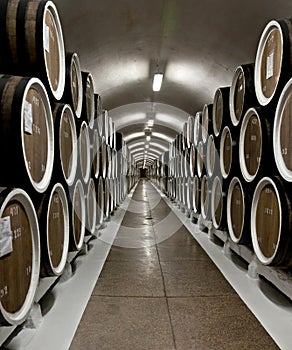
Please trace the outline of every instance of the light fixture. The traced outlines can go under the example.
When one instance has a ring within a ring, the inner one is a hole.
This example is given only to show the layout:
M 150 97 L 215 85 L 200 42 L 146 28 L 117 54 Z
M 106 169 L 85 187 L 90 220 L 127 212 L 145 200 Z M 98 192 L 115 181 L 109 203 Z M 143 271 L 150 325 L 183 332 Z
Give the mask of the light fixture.
M 153 80 L 153 84 L 152 88 L 154 89 L 152 90 L 156 92 L 160 91 L 162 83 L 163 78 L 163 74 L 161 73 L 155 73 L 154 76 Z
M 151 136 L 146 136 L 146 141 L 150 141 L 151 140 Z

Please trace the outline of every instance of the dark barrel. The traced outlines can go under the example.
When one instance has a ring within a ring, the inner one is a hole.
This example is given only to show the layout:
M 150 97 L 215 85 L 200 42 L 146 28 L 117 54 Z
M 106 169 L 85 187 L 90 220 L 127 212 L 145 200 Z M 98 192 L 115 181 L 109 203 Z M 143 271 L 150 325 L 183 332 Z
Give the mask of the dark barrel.
M 28 315 L 33 304 L 36 290 L 39 282 L 40 264 L 40 240 L 38 220 L 32 201 L 26 192 L 21 189 L 7 189 L 0 192 L 0 218 L 2 241 L 6 241 L 7 250 L 2 252 L 0 259 L 0 289 L 1 293 L 0 314 L 0 323 L 4 325 L 18 325 L 24 322 Z
M 291 194 L 291 185 L 286 187 L 280 177 L 265 177 L 260 180 L 255 190 L 252 201 L 251 216 L 251 231 L 253 247 L 258 259 L 264 264 L 284 267 L 288 267 L 292 266 L 292 234 L 292 217 Z
M 55 5 L 52 1 L 30 0 L 1 0 L 0 23 L 1 50 L 0 55 L 0 71 L 6 73 L 17 75 L 37 77 L 41 79 L 56 100 L 60 100 L 63 95 L 65 84 L 65 53 L 62 29 L 58 13 Z
M 219 156 L 220 162 L 220 169 L 223 179 L 229 178 L 232 173 L 238 172 L 239 160 L 239 141 L 238 132 L 236 132 L 235 128 L 230 128 L 229 126 L 225 126 L 222 131 L 220 138 Z
M 90 145 L 89 132 L 87 122 L 83 121 L 80 127 L 79 138 L 78 137 L 79 149 L 79 165 L 81 170 L 81 174 L 82 178 L 85 183 L 88 183 L 90 176 L 91 167 L 90 150 Z
M 202 115 L 202 139 L 203 143 L 206 143 L 208 139 L 208 136 L 213 133 L 213 130 L 212 125 L 213 127 L 212 120 L 213 108 L 213 104 L 206 104 L 203 106 Z
M 213 180 L 211 194 L 210 198 L 210 202 L 212 222 L 215 229 L 226 229 L 227 225 L 226 214 L 226 207 L 227 193 L 225 187 L 222 183 L 222 179 L 220 179 L 217 175 Z
M 5 168 L 0 173 L 0 186 L 5 187 L 10 186 L 17 187 L 32 188 L 40 193 L 45 192 L 50 182 L 52 174 L 54 158 L 54 129 L 51 109 L 46 91 L 40 80 L 36 78 L 26 78 L 14 76 L 6 76 L 0 75 L 0 156 Z
M 231 87 L 221 87 L 216 90 L 213 103 L 212 123 L 213 131 L 215 137 L 219 136 L 222 126 L 227 124 L 230 120 L 229 100 L 230 88 Z

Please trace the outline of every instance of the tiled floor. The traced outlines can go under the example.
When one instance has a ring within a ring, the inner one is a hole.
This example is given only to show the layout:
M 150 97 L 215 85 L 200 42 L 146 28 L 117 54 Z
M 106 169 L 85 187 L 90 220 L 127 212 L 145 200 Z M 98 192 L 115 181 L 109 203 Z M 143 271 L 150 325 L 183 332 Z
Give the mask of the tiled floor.
M 71 346 L 70 350 L 86 349 L 91 350 L 101 349 L 116 350 L 164 350 L 179 349 L 183 350 L 254 349 L 268 350 L 279 349 L 195 240 L 170 210 L 150 183 L 144 180 L 139 183 L 103 270 L 93 292 Z

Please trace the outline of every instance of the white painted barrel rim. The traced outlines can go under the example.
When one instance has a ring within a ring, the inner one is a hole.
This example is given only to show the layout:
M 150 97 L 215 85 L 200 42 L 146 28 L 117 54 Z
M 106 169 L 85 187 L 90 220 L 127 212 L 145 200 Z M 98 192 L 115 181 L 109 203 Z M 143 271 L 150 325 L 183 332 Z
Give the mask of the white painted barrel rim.
M 225 171 L 224 160 L 224 146 L 226 137 L 228 133 L 229 133 L 231 140 L 231 144 L 232 142 L 232 136 L 230 130 L 228 126 L 225 126 L 222 132 L 220 142 L 220 154 L 219 158 L 220 162 L 220 167 L 221 173 L 223 178 L 226 179 L 229 175 L 230 174 Z M 231 160 L 232 158 L 232 146 L 231 148 Z
M 206 143 L 208 138 L 208 130 L 206 130 L 205 125 L 205 118 L 209 117 L 209 113 L 208 106 L 206 103 L 203 107 L 202 114 L 202 139 L 203 143 Z M 209 123 L 209 119 L 207 119 L 207 127 Z
M 212 177 L 213 173 L 214 173 L 215 165 L 216 152 L 214 140 L 214 136 L 213 135 L 209 135 L 207 146 L 207 157 L 206 155 L 207 163 L 207 172 L 209 177 Z M 211 157 L 213 151 L 214 153 L 214 163 L 212 167 L 211 161 Z
M 90 214 L 91 214 L 88 209 L 87 211 L 87 219 L 89 224 L 92 220 L 92 225 L 89 227 L 88 228 L 91 233 L 95 233 L 94 232 L 96 226 L 97 216 L 97 210 L 96 193 L 95 184 L 93 179 L 91 178 L 89 181 L 88 187 L 87 198 L 87 208 L 89 208 L 90 202 L 90 196 L 89 192 L 93 193 L 94 200 L 93 203 L 93 216 L 91 219 Z
M 58 37 L 58 41 L 60 52 L 59 68 L 60 76 L 60 80 L 58 86 L 55 91 L 49 78 L 48 81 L 51 91 L 53 95 L 56 100 L 60 100 L 63 95 L 65 87 L 65 77 L 66 73 L 65 60 L 65 49 L 64 45 L 63 34 L 61 24 L 56 6 L 53 2 L 49 0 L 45 5 L 44 14 L 49 10 L 52 15 L 56 28 Z M 46 55 L 44 54 L 45 63 L 47 76 L 49 77 L 49 72 L 48 72 Z M 43 30 L 43 42 L 45 42 L 45 37 L 47 31 Z M 45 28 L 45 14 L 43 17 L 43 28 Z
M 219 204 L 214 202 L 216 202 L 215 191 L 216 186 L 218 186 L 219 185 L 221 192 L 222 195 L 222 185 L 220 180 L 218 176 L 216 176 L 213 181 L 211 193 L 211 200 L 210 204 L 211 210 L 211 214 L 213 226 L 217 229 L 218 229 L 220 225 L 221 224 L 216 221 L 215 213 L 218 205 Z M 221 214 L 221 219 L 223 216 L 223 209 L 222 207 Z
M 292 170 L 288 169 L 284 161 L 283 156 L 281 145 L 280 134 L 280 129 L 282 121 L 282 113 L 286 105 L 287 99 L 292 93 L 292 77 L 287 83 L 284 88 L 281 94 L 277 105 L 274 122 L 273 133 L 273 143 L 274 157 L 276 162 L 277 168 L 283 178 L 288 182 L 292 182 Z
M 95 112 L 94 95 L 94 80 L 91 73 L 88 73 L 87 77 L 87 81 L 89 84 L 87 82 L 87 87 L 89 86 L 90 88 L 90 97 L 91 95 L 90 102 L 91 106 L 90 107 L 91 115 L 90 113 L 88 123 L 90 128 L 93 129 L 95 116 Z M 86 90 L 87 92 L 87 89 Z
M 95 169 L 94 175 L 96 179 L 98 178 L 100 169 L 99 170 L 100 164 L 100 143 L 99 134 L 97 130 L 95 128 L 94 132 L 93 145 L 93 161 L 94 159 L 96 160 Z
M 68 202 L 66 194 L 64 189 L 61 183 L 56 183 L 53 188 L 50 195 L 49 202 L 50 203 L 51 203 L 54 192 L 57 192 L 60 198 L 62 205 L 64 217 L 64 239 L 62 255 L 61 260 L 58 266 L 54 268 L 51 258 L 50 254 L 48 254 L 49 258 L 50 266 L 54 274 L 54 275 L 58 276 L 61 275 L 64 270 L 66 263 L 68 254 L 69 246 L 70 229 L 69 218 L 69 213 Z M 48 223 L 49 218 L 47 215 L 47 219 L 46 226 L 48 229 L 49 221 Z M 47 247 L 49 247 L 48 234 L 47 236 Z
M 82 110 L 83 98 L 83 86 L 81 70 L 80 61 L 77 53 L 73 53 L 71 63 L 70 71 L 72 72 L 72 66 L 75 66 L 75 69 L 78 75 L 78 100 L 77 107 L 75 111 L 76 117 L 79 119 L 81 115 Z
M 247 126 L 249 118 L 252 115 L 256 115 L 258 119 L 259 123 L 261 126 L 261 122 L 258 114 L 255 108 L 251 108 L 249 109 L 248 109 L 244 116 L 242 123 L 240 132 L 239 145 L 239 161 L 241 172 L 244 178 L 247 182 L 250 182 L 254 180 L 258 173 L 258 171 L 253 175 L 250 174 L 247 169 L 245 160 L 244 147 L 244 143 Z M 261 140 L 262 138 L 262 129 L 261 131 Z
M 88 126 L 86 122 L 84 120 L 81 125 L 80 130 L 79 150 L 80 156 L 81 154 L 81 138 L 85 137 L 86 145 L 87 145 L 86 150 L 86 169 L 82 169 L 82 176 L 85 183 L 88 183 L 90 176 L 91 163 L 90 156 L 90 142 Z M 85 170 L 85 174 L 83 171 Z
M 195 116 L 194 123 L 194 137 L 193 135 L 194 141 L 194 145 L 197 146 L 199 142 L 199 136 L 201 124 L 202 113 L 201 112 L 197 112 Z
M 238 177 L 233 177 L 229 185 L 227 197 L 227 203 L 226 207 L 227 211 L 227 224 L 228 230 L 230 237 L 233 242 L 237 243 L 239 242 L 241 237 L 237 238 L 234 233 L 232 224 L 231 213 L 231 199 L 234 188 L 236 184 L 239 184 L 242 194 L 243 199 L 244 198 L 244 194 L 243 189 L 241 182 Z M 243 218 L 245 218 L 245 201 L 243 201 Z
M 274 96 L 277 89 L 278 83 L 271 97 L 267 98 L 263 93 L 262 91 L 261 72 L 261 68 L 262 58 L 265 46 L 269 35 L 272 30 L 277 29 L 280 33 L 282 42 L 283 44 L 283 36 L 282 29 L 280 25 L 276 20 L 271 20 L 266 26 L 263 31 L 258 45 L 255 62 L 254 77 L 254 82 L 255 90 L 258 101 L 262 106 L 266 106 L 272 99 Z M 280 70 L 281 72 L 282 66 L 283 51 L 282 53 Z
M 218 134 L 219 136 L 220 130 L 218 130 L 216 120 L 216 115 L 217 105 L 219 97 L 223 100 L 223 97 L 221 89 L 220 88 L 216 90 L 214 98 L 213 106 L 212 117 L 212 121 L 214 134 L 217 138 Z
M 76 174 L 77 170 L 78 158 L 78 154 L 76 146 L 77 144 L 77 139 L 76 126 L 73 112 L 70 106 L 71 105 L 65 104 L 63 108 L 62 115 L 62 116 L 60 120 L 60 126 L 61 128 L 62 118 L 66 110 L 70 111 L 69 112 L 69 120 L 71 128 L 72 142 L 71 166 L 71 171 L 68 178 L 66 175 L 64 171 L 64 167 L 63 160 L 61 157 L 62 172 L 67 184 L 70 186 L 73 184 Z M 59 136 L 59 143 L 61 152 L 59 153 L 63 153 L 62 152 L 61 133 Z
M 33 304 L 35 295 L 39 280 L 40 268 L 40 249 L 40 238 L 38 220 L 36 212 L 33 204 L 30 198 L 26 192 L 21 189 L 17 188 L 9 192 L 1 206 L 0 211 L 0 217 L 2 217 L 3 212 L 8 203 L 13 199 L 21 203 L 26 209 L 26 213 L 28 217 L 31 229 L 32 235 L 32 246 L 33 256 L 32 263 L 31 280 L 27 295 L 24 302 L 22 307 L 18 311 L 14 313 L 7 312 L 3 307 L 0 301 L 0 310 L 2 315 L 7 322 L 12 325 L 18 325 L 24 322 L 28 315 Z
M 197 149 L 198 152 L 197 157 L 197 173 L 199 177 L 201 177 L 203 173 L 204 162 L 203 147 L 203 143 L 201 142 L 199 142 Z
M 206 196 L 206 201 L 207 205 L 206 205 L 209 210 L 209 204 L 210 206 L 209 199 L 209 187 L 208 180 L 206 175 L 204 175 L 201 182 L 201 196 L 200 200 L 201 204 L 201 212 L 203 219 L 206 219 L 207 217 L 207 212 L 205 210 L 205 203 L 203 201 L 202 189 L 205 184 L 206 181 L 208 185 L 208 188 Z
M 23 154 L 25 161 L 25 165 L 27 174 L 32 185 L 37 192 L 42 193 L 46 191 L 50 183 L 52 175 L 54 159 L 54 127 L 53 118 L 48 96 L 45 88 L 42 82 L 37 78 L 31 78 L 28 82 L 25 88 L 21 109 L 21 138 Z M 47 152 L 47 159 L 46 168 L 41 181 L 39 182 L 34 181 L 30 173 L 26 158 L 24 142 L 24 124 L 23 120 L 24 116 L 24 105 L 25 99 L 30 88 L 34 88 L 40 95 L 42 99 L 46 113 L 47 141 L 48 139 Z
M 281 203 L 280 196 L 277 188 L 273 180 L 269 177 L 265 177 L 260 180 L 255 189 L 252 201 L 251 214 L 251 235 L 253 247 L 257 257 L 263 265 L 268 265 L 272 263 L 278 251 L 280 240 L 281 235 L 278 236 L 278 241 L 276 245 L 274 254 L 270 257 L 266 257 L 262 252 L 259 245 L 257 237 L 256 224 L 256 215 L 258 203 L 261 191 L 267 185 L 272 185 L 274 189 L 279 203 Z M 282 212 L 281 205 L 279 205 L 279 214 L 280 219 L 279 226 L 281 231 L 282 225 Z
M 235 106 L 234 102 L 237 82 L 240 75 L 241 73 L 243 76 L 245 75 L 242 66 L 238 66 L 235 71 L 232 82 L 230 90 L 229 100 L 229 104 L 231 121 L 234 126 L 236 126 L 239 124 L 240 120 L 237 119 L 235 111 Z M 246 91 L 245 83 L 245 79 L 243 79 L 243 100 L 245 97 L 245 89 Z M 243 110 L 242 108 L 241 113 L 242 115 Z
M 85 231 L 85 221 L 86 213 L 85 202 L 85 198 L 83 186 L 81 180 L 78 179 L 76 182 L 74 189 L 73 196 L 73 200 L 72 202 L 74 205 L 75 199 L 77 188 L 80 194 L 81 203 L 80 201 L 81 207 L 81 219 L 79 216 L 79 220 L 81 221 L 81 231 L 80 238 L 79 242 L 75 242 L 77 250 L 80 250 L 82 247 L 84 241 Z M 74 226 L 74 206 L 73 204 L 72 216 L 73 228 Z

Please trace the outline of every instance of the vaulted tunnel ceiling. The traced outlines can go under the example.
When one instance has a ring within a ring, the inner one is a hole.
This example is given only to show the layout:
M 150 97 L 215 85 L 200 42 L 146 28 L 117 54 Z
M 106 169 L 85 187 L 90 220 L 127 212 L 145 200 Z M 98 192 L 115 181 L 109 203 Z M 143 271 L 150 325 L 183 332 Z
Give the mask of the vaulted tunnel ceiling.
M 216 88 L 223 86 L 230 86 L 235 68 L 241 64 L 254 62 L 259 38 L 266 24 L 272 19 L 292 17 L 292 0 L 221 0 L 106 0 L 55 0 L 62 23 L 66 50 L 78 52 L 82 70 L 92 72 L 95 84 L 95 91 L 101 95 L 104 108 L 108 110 L 118 129 L 122 131 L 132 152 L 146 144 L 143 130 L 149 119 L 154 119 L 151 142 L 149 144 L 149 154 L 151 149 L 162 152 L 168 147 L 168 143 L 182 127 L 189 115 L 201 110 L 205 103 L 212 103 Z M 161 92 L 152 92 L 152 80 L 157 64 L 165 72 Z

